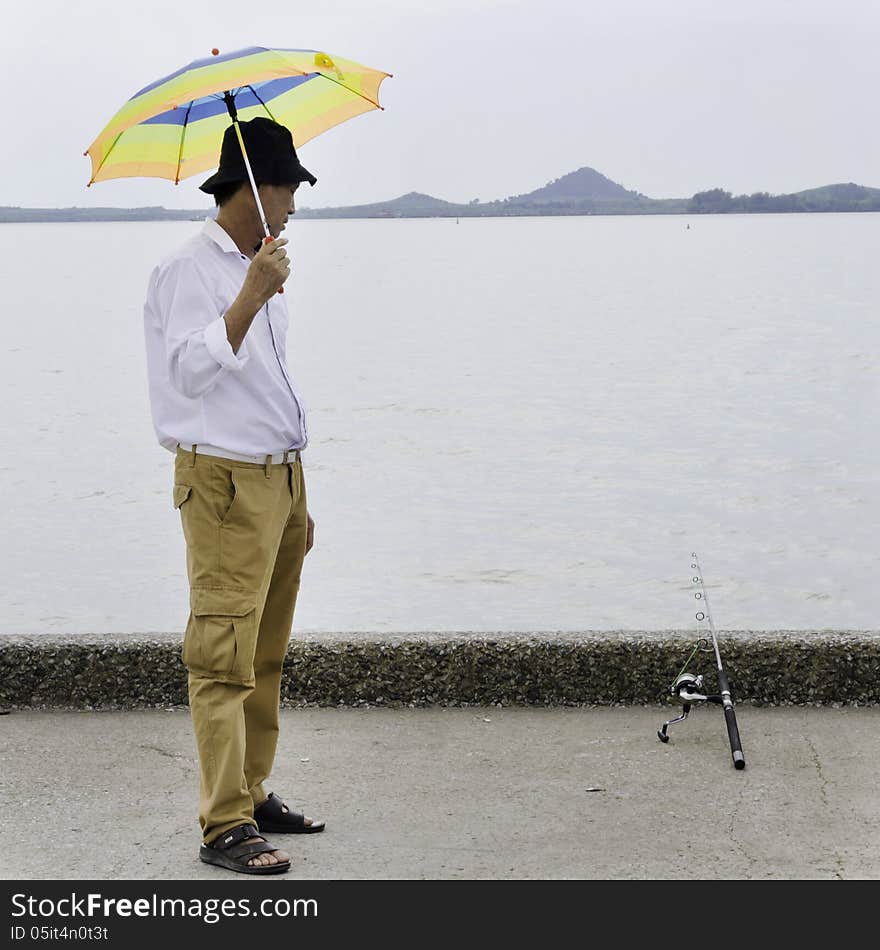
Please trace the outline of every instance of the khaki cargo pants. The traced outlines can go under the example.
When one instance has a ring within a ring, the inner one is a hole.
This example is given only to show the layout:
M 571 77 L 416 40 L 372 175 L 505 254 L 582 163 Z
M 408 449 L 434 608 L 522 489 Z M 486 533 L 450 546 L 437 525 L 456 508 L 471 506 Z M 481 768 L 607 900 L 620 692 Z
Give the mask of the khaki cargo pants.
M 271 770 L 276 751 L 282 665 L 289 639 L 305 550 L 307 530 L 306 496 L 301 461 L 292 453 L 288 463 L 261 465 L 176 449 L 173 505 L 180 510 L 186 545 L 191 610 L 184 637 L 183 660 L 188 669 L 189 700 L 200 764 L 199 819 L 205 844 L 237 825 L 253 822 L 253 808 L 268 797 L 263 785 Z

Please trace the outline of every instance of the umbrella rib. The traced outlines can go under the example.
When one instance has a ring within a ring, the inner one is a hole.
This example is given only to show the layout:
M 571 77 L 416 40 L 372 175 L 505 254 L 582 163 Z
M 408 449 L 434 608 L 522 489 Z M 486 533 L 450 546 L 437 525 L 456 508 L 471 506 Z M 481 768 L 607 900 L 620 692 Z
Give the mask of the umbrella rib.
M 338 79 L 328 76 L 324 73 L 320 71 L 316 74 L 328 80 L 336 83 L 351 92 L 369 102 L 377 108 L 384 111 L 384 108 L 376 101 L 367 96 Z
M 248 85 L 246 88 L 250 90 L 266 111 L 272 121 L 277 121 L 272 113 L 264 101 L 260 97 L 257 93 L 252 86 Z
M 188 117 L 195 101 L 191 101 L 187 109 L 183 124 L 180 143 L 177 167 L 175 177 L 175 184 L 179 184 L 180 178 L 180 173 L 182 161 L 182 156 L 186 133 L 188 126 Z
M 115 146 L 118 142 L 125 130 L 123 130 L 117 135 L 112 144 L 108 149 L 94 173 L 89 185 L 95 182 L 98 174 Z

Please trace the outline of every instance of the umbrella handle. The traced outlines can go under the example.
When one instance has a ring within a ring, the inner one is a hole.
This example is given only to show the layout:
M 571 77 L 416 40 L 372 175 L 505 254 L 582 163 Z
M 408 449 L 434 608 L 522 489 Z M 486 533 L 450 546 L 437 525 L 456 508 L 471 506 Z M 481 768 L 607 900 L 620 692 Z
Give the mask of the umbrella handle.
M 268 234 L 263 241 L 264 244 L 268 244 L 274 240 L 274 237 Z M 284 294 L 284 286 L 280 286 L 277 292 L 279 294 Z

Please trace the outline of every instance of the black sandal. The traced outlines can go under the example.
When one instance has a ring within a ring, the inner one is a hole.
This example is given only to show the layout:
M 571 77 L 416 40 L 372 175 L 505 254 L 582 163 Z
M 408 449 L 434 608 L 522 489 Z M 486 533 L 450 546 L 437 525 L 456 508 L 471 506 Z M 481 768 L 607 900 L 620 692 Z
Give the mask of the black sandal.
M 265 840 L 261 840 L 244 843 L 248 838 L 260 838 L 260 833 L 254 825 L 247 824 L 238 826 L 222 834 L 208 845 L 203 844 L 200 849 L 200 858 L 203 862 L 241 873 L 254 874 L 273 874 L 287 872 L 291 866 L 289 860 L 268 865 L 248 865 L 248 861 L 256 855 L 279 850 Z
M 314 822 L 306 826 L 304 815 L 290 810 L 274 793 L 270 793 L 267 799 L 254 810 L 254 817 L 262 832 L 277 833 L 307 834 L 321 832 L 325 827 L 325 822 Z

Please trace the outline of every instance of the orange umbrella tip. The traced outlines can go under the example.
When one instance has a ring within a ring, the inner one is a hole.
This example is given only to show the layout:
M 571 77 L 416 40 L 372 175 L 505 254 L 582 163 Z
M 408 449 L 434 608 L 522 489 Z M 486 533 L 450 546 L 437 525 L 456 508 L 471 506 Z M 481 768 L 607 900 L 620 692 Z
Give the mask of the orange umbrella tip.
M 211 53 L 215 56 L 219 55 L 220 50 L 216 48 L 212 48 Z

